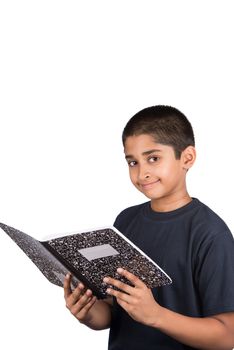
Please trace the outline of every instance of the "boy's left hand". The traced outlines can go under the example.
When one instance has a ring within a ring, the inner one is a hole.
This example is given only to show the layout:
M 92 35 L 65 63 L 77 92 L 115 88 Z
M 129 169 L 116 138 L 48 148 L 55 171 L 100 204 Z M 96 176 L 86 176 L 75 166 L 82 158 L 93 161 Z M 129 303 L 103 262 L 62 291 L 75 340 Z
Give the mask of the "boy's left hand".
M 122 291 L 120 291 L 110 288 L 107 289 L 107 293 L 112 296 L 115 296 L 118 303 L 133 319 L 144 324 L 149 326 L 153 326 L 156 318 L 160 311 L 160 305 L 156 302 L 150 289 L 137 277 L 131 273 L 126 270 L 121 268 L 117 269 L 117 273 L 128 279 L 134 286 L 130 286 L 118 280 L 114 279 L 110 277 L 105 277 L 103 282 L 116 287 Z

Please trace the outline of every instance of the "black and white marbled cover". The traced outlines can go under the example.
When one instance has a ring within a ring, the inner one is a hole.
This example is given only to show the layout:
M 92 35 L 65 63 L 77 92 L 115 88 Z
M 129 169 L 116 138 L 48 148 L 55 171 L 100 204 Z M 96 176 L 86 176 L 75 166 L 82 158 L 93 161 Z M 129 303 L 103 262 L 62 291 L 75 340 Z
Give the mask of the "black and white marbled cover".
M 162 286 L 169 284 L 172 282 L 169 276 L 154 262 L 117 230 L 113 227 L 109 227 L 80 233 L 71 234 L 61 237 L 54 238 L 46 241 L 39 241 L 28 235 L 20 231 L 1 223 L 0 226 L 19 246 L 37 266 L 49 281 L 57 285 L 62 286 L 64 277 L 69 270 L 76 278 L 74 285 L 79 279 L 100 298 L 105 298 L 107 286 L 103 281 L 104 276 L 111 276 L 124 282 L 129 283 L 125 278 L 120 276 L 116 271 L 118 267 L 124 268 L 136 275 L 150 288 Z
M 8 235 L 24 252 L 38 268 L 49 281 L 54 284 L 62 287 L 63 285 L 64 279 L 67 273 L 71 271 L 65 266 L 46 249 L 41 242 L 30 236 L 22 232 L 7 225 L 0 223 L 0 228 L 5 231 Z M 73 289 L 77 285 L 78 281 L 77 278 L 73 277 L 72 284 Z

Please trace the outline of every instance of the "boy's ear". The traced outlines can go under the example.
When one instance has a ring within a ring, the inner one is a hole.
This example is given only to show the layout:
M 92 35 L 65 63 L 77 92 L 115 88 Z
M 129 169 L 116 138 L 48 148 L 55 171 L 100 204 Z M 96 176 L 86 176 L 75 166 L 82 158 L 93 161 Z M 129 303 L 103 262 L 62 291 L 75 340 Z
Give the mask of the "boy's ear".
M 191 146 L 189 146 L 182 152 L 181 156 L 182 164 L 183 169 L 187 171 L 192 167 L 196 159 L 196 152 L 195 147 Z

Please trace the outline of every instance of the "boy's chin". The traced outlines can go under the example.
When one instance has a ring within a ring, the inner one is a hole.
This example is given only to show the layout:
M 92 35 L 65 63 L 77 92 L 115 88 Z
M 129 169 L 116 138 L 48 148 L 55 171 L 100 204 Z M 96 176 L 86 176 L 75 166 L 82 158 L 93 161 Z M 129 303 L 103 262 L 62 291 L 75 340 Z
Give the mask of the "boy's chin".
M 154 196 L 151 196 L 147 194 L 143 193 L 145 196 L 146 197 L 151 200 L 155 200 L 158 199 Z
M 152 201 L 158 201 L 165 198 L 166 197 L 162 194 L 148 193 L 141 191 L 142 194 L 146 197 Z
M 142 194 L 146 197 L 151 200 L 156 200 L 160 198 L 160 196 L 155 195 L 151 193 L 152 194 L 141 191 Z

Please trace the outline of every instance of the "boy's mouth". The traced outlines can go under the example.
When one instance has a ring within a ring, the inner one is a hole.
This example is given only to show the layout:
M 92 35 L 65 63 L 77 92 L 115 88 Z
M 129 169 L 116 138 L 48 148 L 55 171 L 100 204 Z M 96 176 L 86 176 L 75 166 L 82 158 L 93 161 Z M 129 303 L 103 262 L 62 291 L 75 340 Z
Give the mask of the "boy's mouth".
M 158 180 L 148 183 L 141 183 L 140 186 L 142 189 L 149 189 L 153 187 L 156 183 L 160 182 L 159 178 Z

